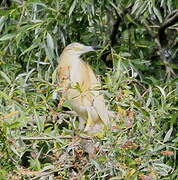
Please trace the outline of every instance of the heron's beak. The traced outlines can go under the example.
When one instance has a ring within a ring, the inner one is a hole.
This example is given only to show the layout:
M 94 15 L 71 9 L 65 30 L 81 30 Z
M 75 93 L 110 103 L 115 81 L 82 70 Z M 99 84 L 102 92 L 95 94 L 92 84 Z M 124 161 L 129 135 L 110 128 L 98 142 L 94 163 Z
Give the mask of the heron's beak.
M 95 50 L 100 50 L 103 49 L 99 46 L 93 46 L 91 47 Z
M 85 53 L 98 50 L 101 49 L 103 49 L 98 46 L 84 46 L 84 48 L 82 48 L 82 52 Z

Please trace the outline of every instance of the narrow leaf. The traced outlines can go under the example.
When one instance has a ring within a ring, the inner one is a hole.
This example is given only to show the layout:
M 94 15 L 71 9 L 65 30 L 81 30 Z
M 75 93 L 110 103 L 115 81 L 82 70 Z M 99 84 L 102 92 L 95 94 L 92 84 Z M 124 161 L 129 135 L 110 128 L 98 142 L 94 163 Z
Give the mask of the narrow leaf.
M 171 127 L 166 134 L 164 138 L 163 142 L 167 142 L 170 138 L 173 130 L 173 128 Z
M 6 80 L 8 84 L 11 84 L 11 81 L 9 77 L 2 71 L 0 71 L 0 75 Z
M 47 43 L 48 47 L 52 50 L 54 49 L 54 44 L 52 36 L 48 33 L 47 34 Z
M 166 96 L 165 92 L 163 88 L 159 86 L 156 86 L 160 91 L 164 98 L 166 97 Z
M 7 17 L 3 16 L 0 18 L 0 33 L 3 28 L 6 18 Z
M 36 48 L 37 47 L 39 47 L 37 45 L 33 45 L 31 46 L 22 52 L 20 55 L 21 56 L 26 53 Z
M 55 84 L 57 79 L 57 73 L 58 69 L 56 68 L 52 74 L 52 84 Z
M 69 17 L 70 17 L 74 10 L 76 6 L 77 2 L 77 0 L 74 0 L 69 10 Z
M 0 38 L 0 41 L 8 40 L 13 38 L 17 35 L 14 33 L 10 33 L 12 34 L 7 34 Z
M 158 10 L 157 8 L 153 7 L 154 14 L 156 15 L 160 23 L 162 23 L 162 18 L 161 14 Z

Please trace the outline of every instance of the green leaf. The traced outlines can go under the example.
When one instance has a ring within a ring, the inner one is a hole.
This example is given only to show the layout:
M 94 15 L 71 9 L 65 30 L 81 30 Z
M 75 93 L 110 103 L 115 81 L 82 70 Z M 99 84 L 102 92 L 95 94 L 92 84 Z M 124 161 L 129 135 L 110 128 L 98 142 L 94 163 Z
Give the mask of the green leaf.
M 15 37 L 16 35 L 16 33 L 10 33 L 12 34 L 7 34 L 0 38 L 0 42 L 1 41 L 9 40 Z
M 45 4 L 38 1 L 34 2 L 30 2 L 27 4 L 32 5 L 36 5 L 41 6 L 45 8 L 47 8 L 47 6 Z
M 0 71 L 0 75 L 6 80 L 9 85 L 13 84 L 12 83 L 10 79 L 7 75 L 8 74 L 6 74 L 2 71 Z
M 30 168 L 34 170 L 40 170 L 41 166 L 40 161 L 37 159 L 31 159 L 29 160 L 30 164 Z
M 160 91 L 164 98 L 166 97 L 166 96 L 165 92 L 163 88 L 159 86 L 156 86 Z
M 5 100 L 10 101 L 11 101 L 11 97 L 4 92 L 2 91 L 0 91 L 0 97 L 3 97 Z
M 5 23 L 6 17 L 4 16 L 3 15 L 0 19 L 0 33 Z
M 48 33 L 47 34 L 47 43 L 48 47 L 52 50 L 54 49 L 54 44 L 52 36 Z
M 36 69 L 34 68 L 28 72 L 25 78 L 25 83 L 26 83 L 30 76 Z
M 41 117 L 39 115 L 35 109 L 34 111 L 34 115 L 37 125 L 39 133 L 40 131 L 41 133 L 44 129 L 44 119 Z
M 35 44 L 32 45 L 21 53 L 20 56 L 21 56 L 30 51 L 38 47 L 38 45 L 33 45 Z
M 50 62 L 52 66 L 54 66 L 53 59 L 54 58 L 53 55 L 53 51 L 51 51 L 51 48 L 50 50 L 46 44 L 44 44 L 45 51 L 46 55 L 49 59 Z
M 124 57 L 131 57 L 131 54 L 128 52 L 121 52 L 120 55 Z
M 52 76 L 52 84 L 55 84 L 57 79 L 57 76 L 58 68 L 57 68 L 53 71 Z
M 172 6 L 173 1 L 171 0 L 167 0 L 167 4 L 169 12 L 171 12 Z M 178 5 L 178 0 L 177 2 L 177 7 Z
M 156 15 L 160 23 L 162 23 L 162 18 L 161 14 L 156 7 L 153 7 L 154 14 Z
M 173 130 L 173 128 L 171 127 L 166 134 L 164 138 L 163 142 L 165 142 L 169 141 L 170 138 Z
M 81 177 L 81 180 L 90 180 L 90 178 L 84 175 Z
M 69 16 L 70 18 L 76 6 L 77 2 L 77 0 L 74 0 L 69 10 Z

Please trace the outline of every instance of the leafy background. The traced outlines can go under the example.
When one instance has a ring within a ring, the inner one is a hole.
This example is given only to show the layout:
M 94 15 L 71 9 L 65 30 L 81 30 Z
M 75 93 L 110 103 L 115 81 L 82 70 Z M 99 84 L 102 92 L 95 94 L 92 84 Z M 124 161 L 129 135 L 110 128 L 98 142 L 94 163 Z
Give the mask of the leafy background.
M 0 10 L 0 160 L 0 179 L 84 179 L 108 179 L 149 180 L 160 179 L 169 180 L 178 178 L 178 136 L 177 132 L 178 108 L 178 85 L 177 81 L 178 37 L 177 11 L 178 5 L 177 0 L 132 0 L 128 1 L 122 0 L 101 1 L 89 0 L 46 0 L 8 1 L 2 0 Z M 96 54 L 92 53 L 84 56 L 103 83 L 103 91 L 109 109 L 114 112 L 115 116 L 111 121 L 112 129 L 108 131 L 105 137 L 98 139 L 93 138 L 95 154 L 85 152 L 83 138 L 77 127 L 77 116 L 70 112 L 60 96 L 59 87 L 56 81 L 56 72 L 57 60 L 64 47 L 71 42 L 79 42 L 89 45 L 100 45 L 104 49 Z M 165 24 L 170 22 L 173 17 L 174 22 L 165 27 Z

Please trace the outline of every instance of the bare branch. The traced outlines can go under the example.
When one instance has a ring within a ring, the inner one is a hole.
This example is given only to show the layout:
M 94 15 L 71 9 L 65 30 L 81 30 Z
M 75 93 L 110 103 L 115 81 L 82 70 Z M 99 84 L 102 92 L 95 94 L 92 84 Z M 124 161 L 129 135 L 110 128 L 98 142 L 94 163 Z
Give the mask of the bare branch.
M 115 1 L 113 2 L 115 6 L 114 7 L 114 11 L 116 15 L 116 19 L 115 19 L 113 24 L 111 28 L 111 33 L 109 37 L 110 41 L 110 43 L 111 47 L 112 47 L 117 44 L 118 29 L 124 17 L 125 16 L 130 12 L 134 4 L 130 4 L 127 8 L 125 8 L 121 6 L 122 10 L 120 14 L 118 12 L 116 8 L 117 6 Z M 111 48 L 108 49 L 110 50 L 105 50 L 102 55 L 101 58 L 102 59 L 106 62 L 107 57 L 110 53 L 111 55 Z M 108 12 L 112 15 L 113 18 L 114 16 L 113 11 L 111 11 L 111 10 L 107 8 Z M 108 67 L 111 67 L 112 66 L 111 63 L 106 63 Z
M 63 168 L 58 168 L 54 167 L 54 170 L 51 170 L 50 172 L 50 170 L 46 172 L 41 172 L 34 177 L 30 179 L 33 180 L 48 176 L 56 172 L 58 172 L 68 168 L 72 167 L 74 166 L 69 165 L 71 166 L 67 166 Z
M 81 136 L 83 135 L 73 136 L 68 135 L 64 136 L 57 136 L 53 137 L 43 136 L 45 137 L 41 136 L 36 136 L 34 137 L 30 136 L 32 137 L 23 136 L 15 138 L 15 140 L 20 140 L 18 139 L 25 140 L 50 140 L 65 139 L 73 139 L 74 137 L 78 137 L 84 139 L 91 140 L 92 138 L 88 136 Z
M 169 76 L 172 74 L 172 75 L 176 75 L 175 74 L 168 61 L 167 53 L 168 51 L 166 47 L 162 46 L 163 44 L 164 39 L 165 41 L 166 36 L 164 32 L 165 30 L 167 28 L 175 23 L 175 19 L 176 21 L 178 17 L 177 12 L 178 14 L 177 10 L 176 13 L 174 10 L 174 16 L 172 17 L 169 15 L 170 18 L 163 23 L 162 26 L 160 26 L 158 30 L 158 34 L 154 33 L 150 26 L 145 22 L 143 21 L 139 21 L 145 28 L 149 34 L 154 40 L 157 45 L 158 49 L 159 55 L 165 66 L 166 70 L 166 75 Z M 162 30 L 161 30 L 164 34 L 163 38 L 161 34 L 161 38 L 160 40 L 159 32 L 162 27 Z M 132 16 L 135 20 L 136 21 L 138 22 L 138 20 Z M 163 29 L 164 31 L 162 31 Z
M 165 46 L 167 43 L 167 37 L 165 32 L 166 28 L 167 28 L 173 25 L 177 22 L 178 22 L 178 9 L 172 12 L 172 13 L 167 16 L 166 20 L 160 27 L 158 31 L 158 35 L 161 46 Z
M 124 16 L 128 13 L 129 13 L 134 4 L 130 4 L 127 8 L 123 8 L 122 6 L 122 10 L 123 9 L 121 14 L 118 13 L 116 9 L 115 8 L 115 12 L 117 16 L 117 18 L 116 18 L 112 28 L 112 31 L 110 36 L 111 46 L 114 46 L 117 42 L 116 38 L 118 29 L 120 24 L 121 23 Z

